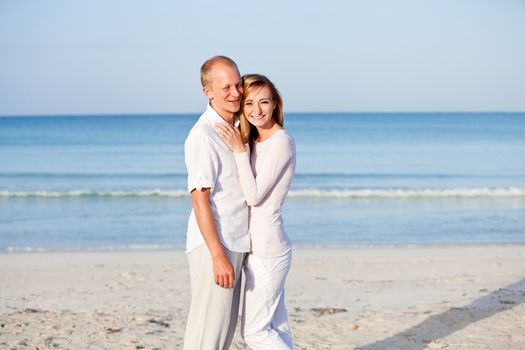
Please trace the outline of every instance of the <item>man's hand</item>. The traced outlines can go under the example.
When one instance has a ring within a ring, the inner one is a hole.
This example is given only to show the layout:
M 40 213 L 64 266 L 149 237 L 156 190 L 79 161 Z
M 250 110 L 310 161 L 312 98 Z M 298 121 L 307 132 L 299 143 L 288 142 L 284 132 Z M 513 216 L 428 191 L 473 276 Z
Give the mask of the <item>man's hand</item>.
M 194 190 L 191 192 L 192 196 L 192 201 L 197 223 L 212 257 L 213 268 L 215 283 L 223 288 L 234 288 L 235 275 L 233 267 L 227 256 L 221 243 L 218 237 L 214 219 L 209 200 L 210 192 L 210 188 L 205 188 L 201 190 Z
M 215 279 L 216 284 L 223 288 L 234 288 L 235 275 L 233 267 L 229 260 L 224 252 L 221 254 L 217 254 L 217 256 L 213 256 L 213 268 Z

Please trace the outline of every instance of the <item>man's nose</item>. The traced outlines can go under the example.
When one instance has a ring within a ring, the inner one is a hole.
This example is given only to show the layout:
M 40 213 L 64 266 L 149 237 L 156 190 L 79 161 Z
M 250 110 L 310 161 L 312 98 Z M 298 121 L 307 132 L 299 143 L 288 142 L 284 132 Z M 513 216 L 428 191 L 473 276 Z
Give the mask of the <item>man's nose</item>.
M 243 94 L 242 93 L 241 89 L 237 87 L 233 87 L 231 94 L 235 97 L 239 97 Z

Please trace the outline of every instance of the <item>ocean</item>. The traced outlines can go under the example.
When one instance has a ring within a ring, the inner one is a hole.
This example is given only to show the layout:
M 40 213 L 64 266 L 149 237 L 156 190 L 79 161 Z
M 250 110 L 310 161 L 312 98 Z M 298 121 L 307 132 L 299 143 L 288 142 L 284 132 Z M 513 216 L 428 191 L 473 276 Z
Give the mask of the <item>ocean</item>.
M 525 243 L 525 113 L 287 113 L 284 126 L 295 139 L 297 147 L 297 170 L 283 213 L 285 227 L 295 246 L 382 246 L 401 245 Z M 149 250 L 184 249 L 186 224 L 191 207 L 190 197 L 186 192 L 186 175 L 183 152 L 184 139 L 199 115 L 66 116 L 0 117 L 0 252 Z

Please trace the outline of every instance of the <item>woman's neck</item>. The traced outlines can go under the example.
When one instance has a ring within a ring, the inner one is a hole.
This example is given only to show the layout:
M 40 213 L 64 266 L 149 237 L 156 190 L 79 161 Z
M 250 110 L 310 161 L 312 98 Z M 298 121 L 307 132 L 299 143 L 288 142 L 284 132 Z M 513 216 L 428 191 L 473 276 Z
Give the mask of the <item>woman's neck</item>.
M 257 130 L 259 135 L 256 142 L 260 142 L 264 141 L 273 135 L 277 131 L 283 129 L 280 125 L 275 122 L 269 127 L 263 128 L 257 127 Z

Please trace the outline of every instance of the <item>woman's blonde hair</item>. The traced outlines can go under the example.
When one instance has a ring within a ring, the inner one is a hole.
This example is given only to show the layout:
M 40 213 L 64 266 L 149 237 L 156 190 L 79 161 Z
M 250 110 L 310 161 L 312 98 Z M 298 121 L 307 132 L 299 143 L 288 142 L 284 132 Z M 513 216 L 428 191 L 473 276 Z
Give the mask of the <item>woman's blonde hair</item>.
M 279 92 L 272 82 L 264 75 L 256 74 L 247 74 L 242 77 L 243 83 L 243 96 L 241 106 L 239 113 L 240 121 L 240 129 L 242 138 L 244 143 L 248 143 L 252 149 L 255 140 L 258 138 L 259 134 L 256 127 L 250 124 L 243 112 L 247 94 L 252 91 L 265 87 L 269 89 L 271 93 L 273 101 L 275 104 L 275 108 L 272 114 L 272 117 L 277 124 L 283 128 L 284 124 L 282 106 L 282 99 Z

